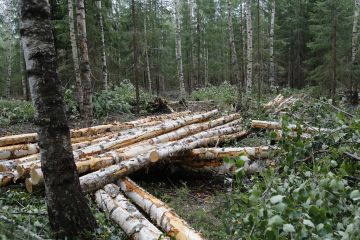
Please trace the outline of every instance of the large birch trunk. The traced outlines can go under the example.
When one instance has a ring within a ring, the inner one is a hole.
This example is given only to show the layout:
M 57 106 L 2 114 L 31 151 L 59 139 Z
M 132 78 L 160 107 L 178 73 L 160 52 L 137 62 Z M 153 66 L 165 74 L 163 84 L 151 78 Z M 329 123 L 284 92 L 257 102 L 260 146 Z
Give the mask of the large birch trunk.
M 77 20 L 77 27 L 78 37 L 80 49 L 80 70 L 82 79 L 83 93 L 83 117 L 87 125 L 90 125 L 92 118 L 92 89 L 91 72 L 89 59 L 87 42 L 86 21 L 84 0 L 76 0 L 77 2 L 76 8 Z
M 102 47 L 101 59 L 102 63 L 102 77 L 103 89 L 106 90 L 108 89 L 108 73 L 107 66 L 106 51 L 105 38 L 103 20 L 102 9 L 102 5 L 101 0 L 96 0 L 96 4 L 99 12 L 98 17 L 99 22 L 100 32 Z
M 280 122 L 262 121 L 256 120 L 252 120 L 251 124 L 252 128 L 268 129 L 275 130 L 280 130 L 282 129 L 282 125 Z M 310 126 L 305 126 L 301 125 L 300 128 L 303 132 L 308 133 L 330 132 L 333 131 L 333 130 L 325 128 L 314 127 Z M 293 131 L 298 131 L 299 129 L 297 125 L 294 124 L 290 124 L 285 127 Z
M 114 222 L 118 224 L 131 239 L 142 240 L 148 240 L 169 239 L 167 238 L 162 238 L 162 232 L 156 228 L 153 224 L 146 219 L 142 214 L 129 200 L 125 198 L 123 194 L 120 192 L 119 187 L 113 184 L 109 184 L 104 187 L 104 191 L 103 189 L 98 190 L 95 194 L 95 200 L 99 208 L 103 210 Z
M 23 45 L 27 72 L 31 88 L 32 101 L 36 111 L 36 122 L 38 126 L 39 144 L 41 151 L 41 167 L 44 174 L 46 195 L 50 225 L 57 239 L 58 238 L 73 238 L 76 236 L 81 236 L 85 231 L 92 232 L 97 226 L 96 221 L 86 203 L 86 199 L 80 189 L 79 180 L 75 165 L 70 142 L 70 131 L 67 125 L 64 104 L 56 69 L 56 56 L 50 18 L 50 6 L 48 0 L 19 0 L 19 6 L 21 19 L 20 28 L 21 38 Z
M 247 66 L 246 85 L 246 91 L 249 92 L 251 91 L 252 87 L 253 64 L 253 55 L 252 57 L 253 51 L 253 33 L 252 22 L 251 5 L 251 1 L 247 1 L 245 5 L 246 7 L 246 20 L 247 26 L 246 24 L 247 32 Z
M 180 96 L 181 99 L 186 97 L 184 77 L 183 71 L 182 54 L 181 35 L 180 16 L 180 5 L 179 0 L 174 0 L 175 4 L 175 24 L 176 30 L 175 34 L 176 48 L 176 55 L 177 67 L 179 84 Z
M 138 206 L 149 215 L 152 220 L 159 226 L 170 236 L 174 239 L 181 240 L 201 240 L 204 238 L 193 229 L 182 219 L 175 213 L 175 211 L 163 202 L 152 195 L 140 187 L 128 178 L 124 178 L 123 180 L 119 180 L 118 184 L 127 197 L 128 197 Z
M 75 88 L 76 94 L 75 92 L 77 102 L 79 105 L 80 113 L 83 114 L 83 92 L 81 79 L 79 63 L 78 50 L 76 39 L 75 27 L 73 3 L 73 0 L 68 0 L 68 12 L 69 24 L 70 40 L 72 52 L 72 57 L 75 76 Z
M 270 46 L 270 53 L 269 51 L 270 59 L 269 69 L 270 71 L 270 76 L 269 80 L 271 89 L 275 89 L 276 88 L 275 75 L 275 71 L 274 52 L 274 38 L 275 22 L 276 4 L 276 0 L 273 0 L 272 4 L 270 28 L 269 42 Z
M 192 89 L 193 85 L 194 86 L 196 74 L 195 75 L 196 67 L 195 48 L 195 46 L 193 34 L 193 0 L 188 0 L 189 12 L 189 30 L 191 49 L 191 55 L 190 74 L 189 93 L 190 95 L 192 91 Z

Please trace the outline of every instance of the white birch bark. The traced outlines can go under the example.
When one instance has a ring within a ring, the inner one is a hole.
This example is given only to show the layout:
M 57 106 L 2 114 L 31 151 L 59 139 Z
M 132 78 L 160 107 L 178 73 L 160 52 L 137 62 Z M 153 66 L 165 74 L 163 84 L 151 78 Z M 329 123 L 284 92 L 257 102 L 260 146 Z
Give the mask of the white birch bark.
M 127 197 L 128 197 L 138 206 L 149 215 L 152 220 L 159 226 L 170 236 L 174 239 L 179 240 L 201 240 L 204 238 L 193 229 L 182 219 L 177 215 L 173 209 L 168 206 L 163 202 L 152 195 L 140 187 L 128 178 L 124 178 L 123 180 L 119 180 L 118 184 Z
M 275 22 L 276 4 L 276 0 L 273 0 L 272 5 L 271 14 L 270 33 L 269 39 L 270 47 L 270 53 L 269 51 L 270 57 L 270 67 L 269 65 L 270 71 L 270 76 L 269 80 L 271 89 L 275 89 L 276 88 L 275 75 L 275 71 L 274 52 L 274 38 Z
M 147 220 L 137 208 L 125 198 L 125 196 L 120 192 L 119 187 L 113 184 L 109 184 L 104 187 L 104 191 L 103 189 L 98 190 L 95 194 L 95 199 L 97 204 L 114 222 L 118 224 L 131 239 L 142 240 L 148 240 L 169 239 L 167 238 L 161 238 L 163 234 L 160 230 L 155 227 L 149 220 Z
M 106 90 L 108 89 L 108 73 L 107 66 L 106 51 L 105 38 L 103 20 L 102 9 L 102 5 L 101 0 L 96 0 L 96 4 L 99 12 L 98 19 L 99 17 L 99 22 L 100 32 L 102 47 L 101 59 L 102 63 L 102 77 L 103 89 Z
M 252 88 L 253 62 L 253 31 L 252 22 L 251 5 L 251 1 L 247 1 L 245 5 L 246 9 L 246 13 L 247 33 L 247 66 L 246 85 L 246 92 L 250 92 Z
M 22 43 L 20 40 L 20 52 L 19 50 L 20 56 L 20 66 L 21 76 L 22 90 L 23 98 L 24 100 L 28 100 L 29 96 L 28 93 L 27 80 L 24 69 L 25 68 L 24 63 L 24 55 L 22 47 Z
M 184 78 L 183 70 L 182 55 L 181 35 L 180 16 L 180 5 L 179 0 L 174 0 L 175 6 L 175 22 L 176 30 L 175 34 L 176 48 L 176 55 L 177 67 L 179 83 L 180 97 L 181 99 L 186 97 L 185 85 Z

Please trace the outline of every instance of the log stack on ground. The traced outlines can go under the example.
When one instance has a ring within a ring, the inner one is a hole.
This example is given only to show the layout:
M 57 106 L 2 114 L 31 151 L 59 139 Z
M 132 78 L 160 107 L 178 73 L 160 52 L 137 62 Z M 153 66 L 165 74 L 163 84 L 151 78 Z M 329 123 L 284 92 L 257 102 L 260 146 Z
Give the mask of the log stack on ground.
M 97 205 L 131 237 L 135 239 L 157 239 L 165 234 L 164 239 L 174 238 L 179 240 L 202 239 L 201 235 L 187 225 L 173 210 L 125 177 L 137 171 L 143 170 L 160 163 L 164 164 L 177 163 L 192 169 L 202 168 L 210 171 L 226 173 L 234 170 L 235 166 L 231 164 L 224 164 L 224 157 L 234 158 L 245 155 L 250 159 L 263 159 L 270 158 L 277 150 L 266 146 L 235 148 L 219 148 L 219 144 L 240 139 L 247 136 L 249 132 L 242 128 L 242 120 L 239 114 L 232 114 L 225 116 L 218 116 L 218 110 L 206 112 L 192 113 L 188 112 L 174 113 L 145 118 L 125 123 L 115 123 L 70 131 L 75 162 L 80 178 L 81 189 L 86 193 L 95 192 Z M 44 186 L 44 180 L 41 168 L 40 149 L 37 143 L 37 133 L 0 137 L 0 187 L 23 182 L 28 192 L 32 192 L 35 188 Z M 152 224 L 141 212 L 145 213 L 154 222 Z M 111 183 L 119 182 L 123 195 L 118 187 Z M 140 212 L 130 202 L 128 198 L 140 208 Z

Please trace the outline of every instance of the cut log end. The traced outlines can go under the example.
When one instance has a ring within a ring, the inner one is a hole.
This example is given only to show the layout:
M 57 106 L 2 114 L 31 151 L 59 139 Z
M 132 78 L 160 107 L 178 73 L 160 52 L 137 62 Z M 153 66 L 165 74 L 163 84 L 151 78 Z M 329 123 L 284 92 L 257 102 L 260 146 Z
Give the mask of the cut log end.
M 160 157 L 157 151 L 153 151 L 150 153 L 150 157 L 149 157 L 151 162 L 154 162 L 152 163 L 159 161 L 160 159 Z

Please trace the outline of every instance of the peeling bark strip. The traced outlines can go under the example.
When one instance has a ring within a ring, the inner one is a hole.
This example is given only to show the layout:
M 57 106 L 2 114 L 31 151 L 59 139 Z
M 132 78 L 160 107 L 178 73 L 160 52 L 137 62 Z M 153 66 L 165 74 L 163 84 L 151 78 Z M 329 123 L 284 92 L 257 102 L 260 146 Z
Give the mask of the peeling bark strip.
M 56 56 L 50 18 L 50 6 L 48 0 L 19 0 L 20 17 L 20 31 L 26 64 L 27 74 L 29 79 L 32 96 L 32 101 L 36 111 L 36 122 L 38 127 L 39 145 L 41 149 L 41 154 L 42 170 L 44 174 L 49 221 L 56 238 L 72 238 L 87 231 L 93 232 L 97 225 L 95 219 L 86 203 L 86 199 L 81 191 L 72 153 L 70 138 L 70 131 L 66 122 L 65 110 L 63 101 L 63 97 L 60 90 L 60 83 L 56 71 Z
M 131 239 L 143 240 L 147 240 L 170 239 L 168 238 L 163 238 L 163 233 L 159 230 L 149 221 L 141 214 L 139 210 L 125 198 L 123 194 L 120 193 L 119 187 L 113 184 L 109 184 L 104 187 L 104 191 L 103 189 L 98 190 L 95 194 L 95 199 L 98 206 L 100 208 L 116 223 L 118 224 Z
M 137 205 L 150 216 L 151 219 L 159 226 L 170 236 L 175 239 L 180 240 L 201 240 L 204 238 L 193 229 L 183 220 L 175 213 L 175 211 L 160 200 L 156 198 L 146 191 L 137 185 L 132 181 L 128 178 L 124 178 L 123 180 L 119 180 L 118 184 L 127 197 L 128 197 Z

